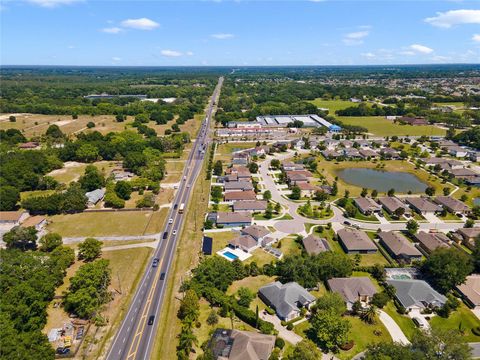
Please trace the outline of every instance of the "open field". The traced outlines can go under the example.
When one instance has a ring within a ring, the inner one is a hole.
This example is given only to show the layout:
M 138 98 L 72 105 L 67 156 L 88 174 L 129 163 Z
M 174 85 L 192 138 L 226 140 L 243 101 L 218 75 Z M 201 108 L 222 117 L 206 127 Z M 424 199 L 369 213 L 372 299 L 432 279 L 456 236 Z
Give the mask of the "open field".
M 217 149 L 215 154 L 214 161 L 219 160 L 223 161 L 225 167 L 225 163 L 231 161 L 232 153 L 235 151 L 254 147 L 256 143 L 254 142 L 244 142 L 240 143 L 230 142 L 229 143 L 225 143 L 218 145 Z
M 63 168 L 54 170 L 47 175 L 52 177 L 61 183 L 67 184 L 71 182 L 79 179 L 84 173 L 86 168 L 89 164 L 82 163 L 76 162 L 65 162 Z M 92 165 L 96 166 L 99 170 L 103 172 L 104 176 L 108 177 L 113 169 L 122 167 L 121 163 L 113 161 L 99 161 L 92 164 Z
M 156 212 L 150 211 L 114 212 L 87 212 L 75 214 L 57 215 L 48 218 L 50 223 L 47 228 L 50 232 L 54 232 L 58 233 L 64 237 L 101 236 L 130 236 L 147 234 L 159 232 L 163 224 L 166 215 L 167 209 L 163 208 Z
M 115 115 L 99 115 L 95 116 L 85 115 L 79 115 L 78 119 L 74 119 L 69 115 L 52 115 L 30 114 L 20 114 L 16 116 L 16 122 L 9 122 L 7 115 L 6 120 L 0 121 L 0 129 L 6 129 L 13 128 L 21 130 L 27 138 L 29 137 L 43 135 L 49 126 L 55 124 L 59 126 L 62 132 L 68 135 L 82 131 L 98 131 L 104 134 L 111 132 L 116 132 L 124 130 L 133 122 L 133 117 L 128 117 L 127 121 L 123 122 L 115 122 Z M 93 122 L 96 126 L 91 129 L 86 128 L 88 122 Z
M 419 136 L 424 135 L 428 136 L 437 135 L 445 135 L 446 130 L 431 125 L 417 126 L 394 124 L 393 121 L 388 120 L 383 117 L 379 116 L 351 117 L 339 116 L 337 119 L 348 125 L 353 125 L 362 126 L 368 129 L 368 132 L 377 136 L 391 136 L 395 135 L 400 136 Z
M 349 107 L 359 105 L 357 104 L 347 100 L 327 100 L 319 98 L 309 102 L 313 103 L 316 106 L 320 108 L 325 108 L 329 109 L 329 115 L 333 115 L 334 116 L 336 111 L 338 110 L 342 110 Z

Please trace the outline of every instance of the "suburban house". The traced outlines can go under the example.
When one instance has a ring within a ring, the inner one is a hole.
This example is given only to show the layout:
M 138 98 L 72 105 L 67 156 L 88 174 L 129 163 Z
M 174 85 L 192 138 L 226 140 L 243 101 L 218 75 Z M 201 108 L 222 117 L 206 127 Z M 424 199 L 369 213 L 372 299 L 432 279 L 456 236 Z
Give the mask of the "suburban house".
M 404 209 L 404 213 L 410 213 L 410 209 L 400 200 L 396 197 L 392 196 L 393 197 L 382 197 L 378 198 L 378 201 L 388 214 L 395 214 L 396 212 L 399 208 L 403 208 Z
M 114 169 L 111 174 L 114 176 L 114 180 L 117 181 L 127 181 L 133 178 L 135 175 L 134 173 L 127 171 L 122 170 L 124 169 Z
M 455 146 L 453 147 L 448 148 L 448 151 L 450 155 L 455 157 L 458 158 L 463 158 L 467 156 L 468 152 L 469 151 L 459 146 Z
M 324 150 L 321 152 L 323 156 L 327 159 L 335 159 L 343 156 L 343 154 L 334 150 Z
M 228 175 L 233 174 L 231 175 L 235 174 L 239 180 L 245 179 L 249 179 L 251 178 L 251 174 L 249 170 L 246 166 L 233 166 L 229 168 L 227 168 L 224 173 Z
M 240 249 L 248 253 L 249 253 L 259 247 L 259 242 L 249 235 L 241 235 L 229 241 L 228 246 L 229 247 L 233 249 Z
M 426 282 L 422 280 L 410 279 L 395 280 L 391 279 L 386 281 L 388 284 L 393 286 L 396 290 L 395 297 L 407 311 L 416 310 L 421 310 L 427 308 L 432 308 L 441 307 L 447 302 L 447 298 L 435 290 Z
M 376 152 L 370 149 L 360 149 L 359 152 L 360 156 L 364 158 L 364 159 L 373 158 L 378 158 L 379 156 L 380 155 Z
M 22 143 L 18 144 L 18 148 L 20 149 L 27 150 L 33 150 L 38 149 L 40 148 L 40 144 L 37 142 L 25 142 L 27 143 Z
M 377 292 L 375 287 L 370 278 L 366 277 L 352 277 L 350 278 L 333 278 L 328 280 L 327 283 L 328 288 L 333 292 L 339 293 L 342 296 L 346 303 L 348 310 L 352 310 L 352 307 L 355 302 L 359 301 L 363 306 L 368 305 L 373 295 Z
M 289 171 L 304 170 L 304 166 L 303 164 L 299 164 L 288 161 L 285 161 L 281 163 L 281 166 L 284 171 Z
M 382 156 L 385 158 L 392 159 L 398 159 L 400 156 L 398 151 L 394 149 L 389 147 L 384 147 L 386 148 L 381 149 L 380 154 Z
M 261 200 L 241 200 L 239 201 L 235 201 L 233 205 L 233 211 L 237 212 L 238 211 L 247 211 L 251 212 L 260 211 L 265 211 L 267 207 L 267 201 Z
M 249 181 L 242 180 L 240 181 L 236 181 L 223 183 L 225 193 L 227 193 L 231 191 L 251 191 L 254 189 L 252 183 Z
M 36 216 L 29 217 L 24 221 L 22 222 L 20 226 L 23 227 L 33 227 L 39 232 L 41 232 L 45 227 L 47 223 L 47 219 L 43 216 L 36 215 Z
M 462 297 L 467 303 L 470 307 L 476 310 L 480 309 L 480 274 L 473 274 L 469 276 L 468 275 L 464 283 L 456 287 L 457 291 L 462 295 Z
M 287 172 L 286 175 L 288 184 L 291 186 L 294 185 L 298 185 L 301 183 L 308 183 L 309 180 L 308 179 L 304 174 L 295 172 Z
M 445 248 L 449 247 L 450 240 L 445 234 L 441 233 L 432 233 L 421 231 L 413 236 L 418 241 L 418 245 L 420 249 L 424 251 L 425 253 L 429 254 L 433 251 L 439 248 Z
M 88 206 L 93 206 L 95 205 L 104 198 L 105 194 L 105 189 L 98 189 L 85 193 L 85 197 L 86 196 L 88 200 L 87 202 Z
M 474 227 L 472 228 L 463 228 L 457 229 L 456 233 L 460 235 L 462 239 L 463 244 L 469 248 L 473 248 L 475 238 L 479 236 L 480 236 L 480 227 Z
M 260 244 L 265 237 L 270 234 L 270 232 L 266 227 L 258 225 L 252 225 L 247 227 L 246 227 L 241 230 L 242 235 L 246 235 L 250 236 L 254 239 Z
M 353 148 L 348 148 L 343 150 L 343 154 L 344 154 L 346 158 L 355 159 L 363 158 L 362 157 L 360 153 L 357 149 L 352 147 Z
M 396 120 L 398 121 L 401 123 L 402 123 L 415 126 L 428 125 L 428 121 L 423 117 L 415 117 L 415 118 L 403 116 Z
M 470 212 L 470 208 L 465 204 L 461 201 L 454 198 L 450 196 L 437 196 L 434 200 L 437 204 L 441 205 L 444 209 L 452 213 L 457 213 L 466 214 Z
M 217 215 L 216 222 L 217 226 L 230 227 L 240 227 L 247 226 L 251 225 L 252 219 L 251 213 L 243 212 L 218 212 Z
M 401 233 L 392 231 L 386 232 L 382 231 L 377 234 L 380 240 L 380 243 L 394 259 L 404 262 L 409 263 L 413 260 L 420 260 L 422 257 L 422 253 L 404 236 Z
M 296 282 L 291 282 L 284 284 L 277 281 L 269 284 L 260 288 L 258 294 L 261 300 L 268 306 L 274 309 L 281 320 L 289 321 L 300 316 L 300 308 L 308 308 L 315 302 L 316 298 Z
M 361 213 L 365 215 L 369 215 L 373 213 L 377 213 L 381 211 L 382 207 L 371 198 L 367 197 L 358 197 L 354 199 L 354 203 Z
M 322 238 L 320 238 L 312 234 L 302 239 L 302 241 L 306 252 L 310 255 L 316 255 L 322 252 L 329 251 L 331 250 L 329 245 L 326 239 Z
M 405 199 L 405 200 L 410 206 L 413 209 L 417 212 L 423 215 L 428 214 L 434 214 L 441 211 L 441 207 L 428 199 L 424 197 L 410 197 Z
M 255 200 L 257 199 L 256 194 L 254 191 L 250 190 L 248 191 L 233 191 L 224 193 L 224 201 L 228 202 L 241 201 L 250 201 Z
M 23 221 L 29 217 L 29 213 L 25 211 L 0 211 L 0 225 L 8 225 L 12 227 L 20 225 Z
M 472 151 L 468 153 L 468 159 L 474 162 L 480 162 L 480 152 L 478 151 Z
M 346 253 L 351 254 L 357 254 L 355 253 L 364 254 L 374 253 L 378 250 L 376 246 L 366 233 L 360 230 L 352 229 L 342 229 L 337 232 L 338 239 L 340 244 Z
M 440 165 L 441 168 L 444 169 L 450 170 L 455 169 L 460 169 L 464 167 L 463 163 L 457 160 L 446 158 L 433 157 L 431 158 L 425 159 L 424 161 L 427 166 L 433 166 Z
M 213 359 L 218 360 L 268 360 L 275 346 L 275 336 L 271 335 L 266 335 L 255 332 L 244 331 L 236 330 L 216 329 L 209 343 L 209 346 L 213 354 Z
M 305 182 L 301 182 L 296 184 L 300 189 L 301 193 L 301 197 L 312 197 L 315 195 L 316 191 L 317 191 L 321 190 L 316 186 L 311 184 L 312 183 Z

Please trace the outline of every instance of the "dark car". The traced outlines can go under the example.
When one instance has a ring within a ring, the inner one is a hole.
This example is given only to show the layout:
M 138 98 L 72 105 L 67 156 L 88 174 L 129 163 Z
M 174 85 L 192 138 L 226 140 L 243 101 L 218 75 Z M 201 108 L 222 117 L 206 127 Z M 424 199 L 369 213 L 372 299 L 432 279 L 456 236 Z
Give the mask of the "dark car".
M 352 224 L 348 221 L 344 221 L 343 224 L 349 226 Z
M 151 315 L 148 320 L 148 325 L 153 325 L 155 317 L 154 315 Z
M 179 204 L 174 204 L 174 209 L 177 209 L 178 205 Z
M 161 272 L 160 279 L 160 280 L 164 280 L 166 275 L 164 271 L 162 274 Z
M 60 355 L 65 355 L 70 353 L 70 349 L 68 348 L 60 347 L 56 349 L 56 353 Z
M 82 326 L 78 328 L 76 335 L 76 339 L 78 340 L 82 338 L 84 333 L 84 327 Z
M 163 239 L 166 239 L 168 235 L 168 232 L 164 232 L 163 237 Z
M 152 263 L 152 267 L 157 267 L 159 263 L 159 259 L 158 258 L 154 258 Z

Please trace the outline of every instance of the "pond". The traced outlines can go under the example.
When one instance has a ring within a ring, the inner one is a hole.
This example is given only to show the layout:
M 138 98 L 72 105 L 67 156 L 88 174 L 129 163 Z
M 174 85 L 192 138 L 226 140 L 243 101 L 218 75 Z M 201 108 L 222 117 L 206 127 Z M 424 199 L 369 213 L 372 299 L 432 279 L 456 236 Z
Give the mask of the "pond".
M 393 188 L 396 192 L 403 193 L 410 191 L 414 193 L 419 193 L 424 192 L 427 187 L 427 185 L 414 175 L 406 172 L 383 171 L 365 168 L 348 168 L 338 171 L 338 176 L 344 181 L 349 184 L 364 188 L 375 189 L 380 192 L 386 192 Z

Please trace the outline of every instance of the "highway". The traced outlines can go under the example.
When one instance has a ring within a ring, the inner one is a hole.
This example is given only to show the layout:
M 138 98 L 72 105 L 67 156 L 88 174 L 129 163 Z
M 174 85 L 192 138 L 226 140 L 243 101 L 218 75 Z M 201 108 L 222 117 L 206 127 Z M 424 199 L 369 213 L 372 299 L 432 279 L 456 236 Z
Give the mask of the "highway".
M 173 202 L 174 206 L 169 211 L 166 223 L 160 237 L 160 241 L 152 257 L 152 261 L 148 264 L 127 312 L 113 340 L 107 356 L 108 360 L 120 360 L 149 359 L 152 348 L 156 337 L 159 318 L 169 277 L 169 273 L 174 256 L 178 238 L 180 237 L 185 215 L 178 212 L 182 203 L 187 211 L 191 194 L 196 180 L 202 169 L 203 162 L 208 148 L 211 117 L 219 96 L 224 78 L 220 77 L 217 85 L 209 102 L 203 122 L 185 165 L 181 180 Z M 153 261 L 158 261 L 158 266 L 153 266 Z

